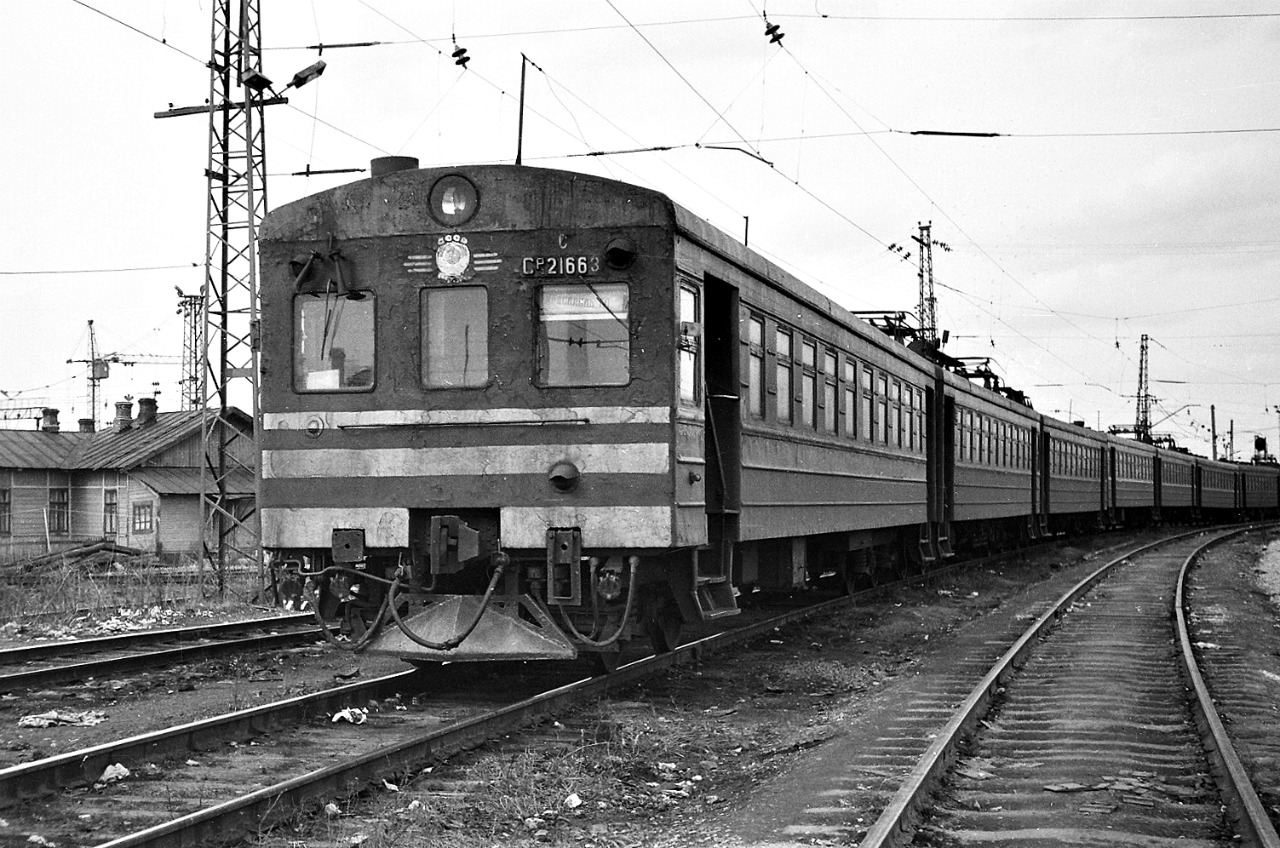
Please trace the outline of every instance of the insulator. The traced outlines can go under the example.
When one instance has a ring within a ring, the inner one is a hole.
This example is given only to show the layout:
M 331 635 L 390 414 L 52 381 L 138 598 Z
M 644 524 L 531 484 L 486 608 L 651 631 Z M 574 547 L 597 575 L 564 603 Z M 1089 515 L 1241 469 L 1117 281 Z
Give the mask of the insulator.
M 454 60 L 456 65 L 465 68 L 470 59 L 465 48 L 459 47 L 451 54 Z
M 765 34 L 770 37 L 770 43 L 780 43 L 785 34 L 780 29 L 780 25 L 766 22 Z

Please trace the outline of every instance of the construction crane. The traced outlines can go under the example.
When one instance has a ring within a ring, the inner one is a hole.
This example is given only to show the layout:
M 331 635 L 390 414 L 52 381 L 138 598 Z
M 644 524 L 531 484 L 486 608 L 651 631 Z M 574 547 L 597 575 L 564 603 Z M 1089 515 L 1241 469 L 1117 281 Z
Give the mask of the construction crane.
M 135 365 L 134 361 L 122 359 L 118 353 L 114 353 L 98 356 L 94 319 L 88 319 L 89 359 L 68 359 L 67 364 L 88 364 L 88 393 L 89 413 L 88 418 L 92 419 L 95 431 L 97 427 L 97 420 L 99 384 L 110 376 L 110 364 L 114 363 L 128 366 Z

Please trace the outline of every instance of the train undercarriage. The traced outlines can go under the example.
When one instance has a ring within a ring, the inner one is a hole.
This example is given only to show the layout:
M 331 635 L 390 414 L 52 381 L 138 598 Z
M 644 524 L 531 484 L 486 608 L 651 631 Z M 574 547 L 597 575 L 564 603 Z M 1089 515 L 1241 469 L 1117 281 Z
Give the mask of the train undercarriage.
M 659 652 L 677 647 L 684 623 L 736 612 L 731 585 L 700 574 L 698 551 L 629 550 L 586 550 L 578 528 L 548 528 L 545 551 L 505 550 L 499 544 L 496 512 L 478 510 L 411 517 L 412 545 L 403 549 L 366 549 L 362 530 L 334 529 L 331 549 L 274 551 L 268 556 L 278 595 L 287 606 L 313 609 L 333 643 L 349 650 L 396 656 L 411 662 L 571 659 L 582 653 L 594 654 L 605 669 L 616 667 L 622 647 L 637 635 L 645 635 Z

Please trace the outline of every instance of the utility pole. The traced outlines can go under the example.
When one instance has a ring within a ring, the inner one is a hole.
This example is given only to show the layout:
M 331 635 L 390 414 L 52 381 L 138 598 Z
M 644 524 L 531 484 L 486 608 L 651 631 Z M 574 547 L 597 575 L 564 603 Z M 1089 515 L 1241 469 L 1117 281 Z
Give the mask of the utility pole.
M 262 71 L 260 0 L 213 0 L 209 97 L 204 106 L 184 107 L 156 113 L 157 118 L 206 113 L 209 121 L 205 282 L 202 288 L 200 331 L 196 346 L 201 347 L 198 407 L 202 412 L 203 462 L 201 468 L 203 565 L 209 565 L 215 573 L 220 595 L 225 593 L 228 566 L 236 560 L 247 560 L 262 568 L 260 537 L 256 527 L 256 508 L 244 509 L 246 481 L 252 480 L 255 493 L 260 475 L 253 434 L 260 432 L 256 228 L 266 209 L 264 107 L 288 103 Z M 296 73 L 281 92 L 310 83 L 324 72 L 323 59 Z M 230 415 L 236 401 L 249 403 L 252 431 L 244 433 Z
M 938 341 L 936 307 L 936 299 L 934 291 L 932 242 L 931 235 L 931 223 L 918 223 L 919 235 L 911 237 L 919 244 L 918 257 L 919 294 L 918 315 L 922 339 L 936 347 Z
M 202 467 L 204 561 L 214 569 L 220 596 L 225 593 L 228 567 L 237 557 L 261 564 L 260 541 L 250 520 L 256 510 L 237 510 L 233 474 L 242 479 L 246 472 L 256 483 L 258 474 L 253 432 L 245 434 L 230 422 L 233 388 L 240 397 L 247 391 L 253 430 L 259 430 L 257 329 L 258 315 L 256 228 L 266 208 L 264 109 L 263 92 L 271 83 L 261 72 L 260 0 L 213 0 L 209 104 L 225 108 L 209 111 L 209 134 L 205 295 L 203 302 L 202 430 L 205 460 Z M 238 86 L 240 102 L 233 101 Z
M 527 56 L 522 53 L 518 121 L 518 129 L 517 150 L 515 160 L 515 165 L 522 166 L 523 152 L 524 116 L 526 85 L 526 71 L 529 60 Z
M 1151 399 L 1149 391 L 1148 356 L 1148 344 L 1149 338 L 1147 334 L 1142 334 L 1140 345 L 1139 380 L 1137 398 L 1137 405 L 1134 429 L 1135 436 L 1138 441 L 1148 444 L 1152 442 L 1150 417 Z
M 1211 458 L 1216 461 L 1218 457 L 1218 450 L 1216 424 L 1216 406 L 1211 404 Z
M 247 478 L 256 481 L 258 465 L 252 432 L 246 434 L 230 421 L 234 399 L 248 402 L 254 431 L 259 429 L 258 392 L 256 226 L 266 208 L 265 183 L 264 106 L 287 102 L 284 97 L 264 97 L 272 82 L 262 73 L 259 0 L 213 0 L 209 98 L 204 106 L 173 109 L 155 114 L 157 118 L 207 113 L 209 122 L 205 282 L 200 295 L 200 331 L 193 333 L 193 346 L 201 347 L 198 386 L 183 395 L 202 413 L 203 462 L 201 466 L 203 564 L 213 569 L 220 595 L 225 592 L 228 567 L 237 558 L 261 564 L 259 537 L 251 520 L 257 510 L 237 509 Z

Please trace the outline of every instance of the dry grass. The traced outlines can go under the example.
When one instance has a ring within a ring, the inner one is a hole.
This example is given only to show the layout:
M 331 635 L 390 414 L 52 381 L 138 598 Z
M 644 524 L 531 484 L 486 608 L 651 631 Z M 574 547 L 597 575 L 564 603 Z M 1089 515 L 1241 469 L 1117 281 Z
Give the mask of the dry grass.
M 220 581 L 213 571 L 194 562 L 164 567 L 152 558 L 137 557 L 106 564 L 43 568 L 37 571 L 10 570 L 0 577 L 0 621 L 21 627 L 64 628 L 85 620 L 114 615 L 121 609 L 142 610 L 154 608 L 203 612 L 200 618 L 207 618 L 210 611 L 217 616 L 238 617 L 252 609 L 261 615 L 261 606 L 256 606 L 259 597 L 258 574 L 249 570 L 235 570 Z

